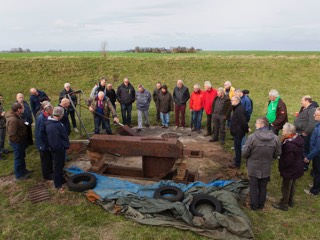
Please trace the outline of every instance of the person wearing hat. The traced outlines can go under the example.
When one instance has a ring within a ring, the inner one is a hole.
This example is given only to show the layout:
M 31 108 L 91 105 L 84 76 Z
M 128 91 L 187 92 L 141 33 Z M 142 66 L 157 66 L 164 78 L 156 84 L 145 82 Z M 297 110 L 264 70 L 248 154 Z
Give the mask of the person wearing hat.
M 149 127 L 150 124 L 149 119 L 149 114 L 148 112 L 151 100 L 151 96 L 150 92 L 143 87 L 144 86 L 140 84 L 138 85 L 138 89 L 136 92 L 135 97 L 136 101 L 136 105 L 138 112 L 138 125 L 137 132 L 140 132 L 142 129 L 142 118 L 144 118 L 146 127 Z
M 170 119 L 170 111 L 174 110 L 173 109 L 173 99 L 172 95 L 168 92 L 167 87 L 167 85 L 163 85 L 161 88 L 161 91 L 158 96 L 157 103 L 157 108 L 158 108 L 160 112 L 160 116 L 162 123 L 162 128 L 168 128 Z

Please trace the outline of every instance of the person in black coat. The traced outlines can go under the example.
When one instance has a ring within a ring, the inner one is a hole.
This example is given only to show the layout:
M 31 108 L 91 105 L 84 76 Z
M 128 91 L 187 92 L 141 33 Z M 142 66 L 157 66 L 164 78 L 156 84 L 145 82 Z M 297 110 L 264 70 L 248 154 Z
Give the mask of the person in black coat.
M 241 164 L 241 145 L 242 139 L 249 130 L 249 129 L 246 116 L 246 112 L 245 108 L 241 105 L 240 101 L 241 101 L 239 97 L 235 96 L 231 98 L 231 103 L 233 107 L 233 113 L 231 119 L 230 134 L 233 136 L 234 142 L 235 157 L 233 163 L 229 165 L 229 167 L 234 168 L 240 168 Z
M 287 122 L 283 127 L 282 134 L 282 143 L 281 150 L 282 148 L 282 153 L 279 160 L 279 171 L 282 178 L 282 188 L 281 186 L 282 197 L 278 203 L 273 203 L 272 205 L 274 208 L 286 211 L 288 210 L 288 206 L 293 207 L 294 203 L 294 199 L 293 199 L 296 187 L 296 180 L 304 175 L 304 170 L 303 154 L 304 148 L 304 141 L 302 137 L 296 133 L 295 126 Z
M 44 101 L 50 101 L 50 100 L 46 93 L 37 89 L 33 88 L 31 88 L 30 91 L 30 104 L 33 115 L 36 119 L 36 115 L 37 113 L 40 109 L 41 103 Z
M 106 87 L 106 91 L 105 95 L 110 99 L 110 101 L 112 104 L 115 110 L 116 110 L 116 102 L 117 98 L 115 90 L 113 89 L 113 85 L 110 83 L 108 83 Z
M 68 117 L 69 115 L 68 109 L 70 105 L 70 100 L 66 98 L 63 98 L 58 106 L 63 108 L 64 110 L 64 114 L 62 118 L 61 117 L 60 121 L 63 125 L 66 131 L 68 136 L 70 135 L 71 131 L 71 127 L 70 122 Z
M 64 181 L 63 176 L 63 169 L 65 164 L 66 154 L 66 149 L 68 149 L 70 145 L 69 139 L 66 131 L 63 125 L 60 120 L 64 115 L 64 109 L 58 106 L 53 109 L 53 116 L 48 118 L 46 122 L 46 131 L 49 148 L 49 150 L 51 153 L 53 161 L 54 175 L 54 182 L 55 188 L 59 190 L 60 192 L 64 192 L 63 185 Z
M 118 87 L 117 92 L 117 99 L 118 101 L 121 105 L 121 111 L 123 124 L 128 126 L 131 127 L 131 118 L 132 104 L 135 100 L 135 90 L 133 86 L 130 83 L 128 78 L 125 78 L 123 83 Z
M 74 108 L 72 105 L 71 102 L 68 108 L 68 112 L 70 116 L 72 122 L 73 128 L 75 132 L 78 132 L 77 125 L 75 117 L 75 111 L 74 107 L 77 105 L 77 95 L 72 93 L 75 92 L 71 89 L 70 84 L 71 83 L 65 83 L 64 85 L 64 89 L 60 92 L 59 99 L 59 104 L 63 98 L 66 98 L 72 101 Z M 69 93 L 70 99 L 68 96 Z

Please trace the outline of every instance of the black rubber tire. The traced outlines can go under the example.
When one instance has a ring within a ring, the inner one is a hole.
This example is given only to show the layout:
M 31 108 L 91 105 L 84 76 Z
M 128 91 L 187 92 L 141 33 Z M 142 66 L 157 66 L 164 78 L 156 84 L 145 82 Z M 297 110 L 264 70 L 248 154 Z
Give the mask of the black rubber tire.
M 184 193 L 180 188 L 173 186 L 164 186 L 157 188 L 154 194 L 154 198 L 159 199 L 167 200 L 171 202 L 182 201 L 184 198 Z M 172 194 L 175 196 L 164 196 L 167 194 Z
M 75 174 L 68 179 L 67 184 L 70 191 L 81 192 L 91 189 L 95 188 L 97 181 L 96 177 L 92 174 L 88 173 L 82 173 L 78 174 Z M 85 181 L 84 183 L 82 182 Z
M 206 194 L 197 194 L 199 195 L 195 195 L 191 204 L 189 208 L 189 211 L 195 216 L 203 217 L 203 214 L 197 211 L 197 209 L 200 205 L 204 204 L 208 204 L 212 206 L 214 209 L 213 211 L 215 212 L 222 213 L 222 206 L 221 202 L 214 197 Z

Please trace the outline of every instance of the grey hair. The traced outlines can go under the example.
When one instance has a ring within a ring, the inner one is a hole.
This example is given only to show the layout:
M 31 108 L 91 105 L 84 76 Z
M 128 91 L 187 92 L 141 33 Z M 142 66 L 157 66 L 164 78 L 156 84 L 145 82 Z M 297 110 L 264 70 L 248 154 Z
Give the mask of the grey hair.
M 199 84 L 198 83 L 194 85 L 194 88 L 196 88 L 200 89 L 201 88 Z
M 64 88 L 69 87 L 70 87 L 70 83 L 65 83 L 64 86 Z
M 232 99 L 236 99 L 239 103 L 241 101 L 240 97 L 237 96 L 233 96 Z
M 58 107 L 54 107 L 53 112 L 53 114 L 51 115 L 58 117 L 60 117 L 64 115 L 64 109 L 62 107 L 56 106 Z
M 205 81 L 204 86 L 212 87 L 212 85 L 210 81 Z
M 227 81 L 223 84 L 226 85 L 231 86 L 232 85 L 230 81 Z
M 183 83 L 183 81 L 179 79 L 177 82 L 178 85 L 179 81 L 182 85 Z
M 48 110 L 52 110 L 53 108 L 54 107 L 50 104 L 48 104 L 44 106 L 43 109 L 45 112 L 48 112 Z
M 216 90 L 219 92 L 223 92 L 224 94 L 224 88 L 220 87 Z
M 242 94 L 242 90 L 241 89 L 237 89 L 236 88 L 235 93 L 240 93 L 241 92 Z
M 273 89 L 269 92 L 269 96 L 279 97 L 279 94 L 277 90 Z
M 268 126 L 269 124 L 269 122 L 267 118 L 265 117 L 261 117 L 257 119 L 256 122 L 262 124 L 264 126 Z
M 294 134 L 296 133 L 296 129 L 294 125 L 288 122 L 286 123 L 285 123 L 283 127 L 283 131 L 287 132 L 289 134 Z

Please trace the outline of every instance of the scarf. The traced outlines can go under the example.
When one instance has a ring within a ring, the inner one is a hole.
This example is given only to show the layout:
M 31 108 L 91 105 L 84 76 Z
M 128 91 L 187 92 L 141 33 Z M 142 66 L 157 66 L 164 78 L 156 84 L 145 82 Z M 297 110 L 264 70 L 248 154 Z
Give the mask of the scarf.
M 268 109 L 266 117 L 268 120 L 270 124 L 274 122 L 276 118 L 276 114 L 278 103 L 280 99 L 280 96 L 278 96 L 274 101 L 270 101 L 269 106 L 268 104 Z

